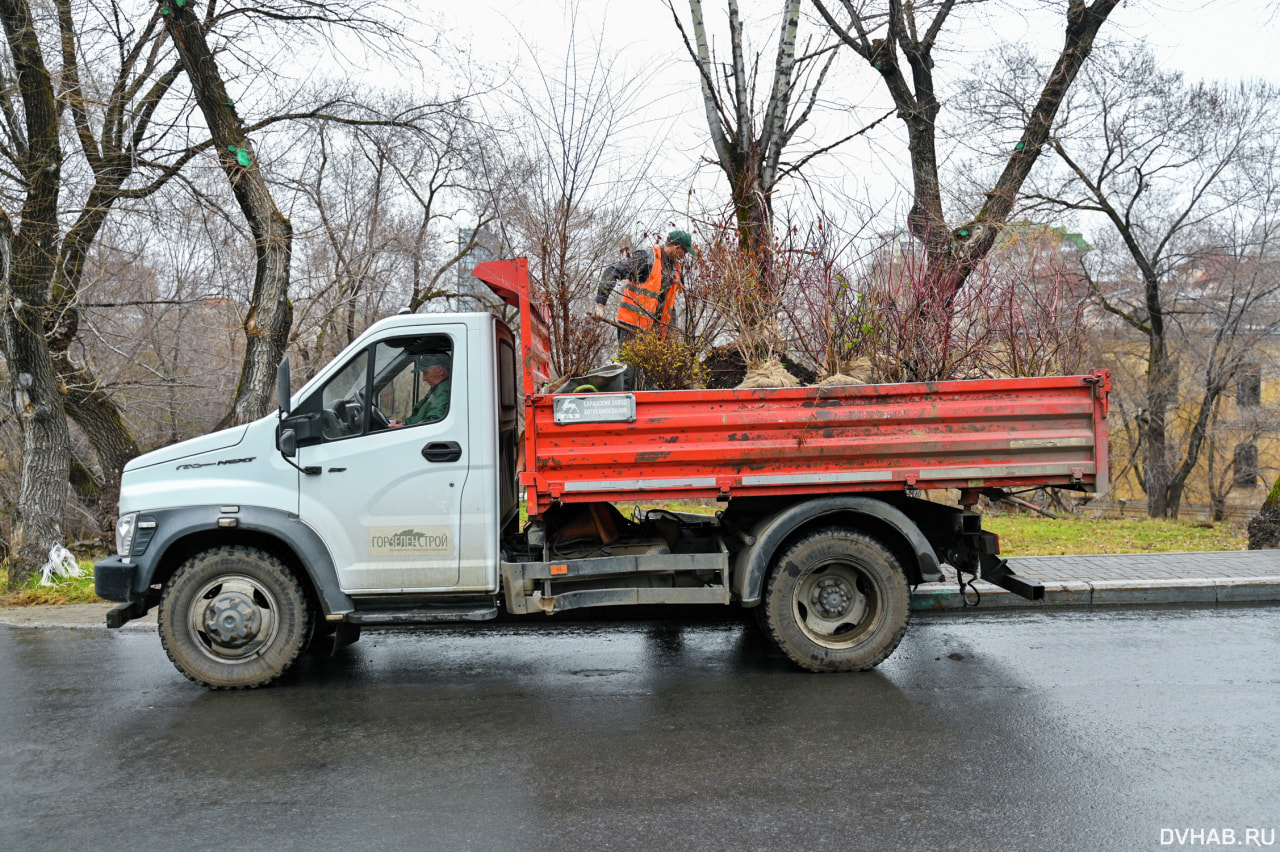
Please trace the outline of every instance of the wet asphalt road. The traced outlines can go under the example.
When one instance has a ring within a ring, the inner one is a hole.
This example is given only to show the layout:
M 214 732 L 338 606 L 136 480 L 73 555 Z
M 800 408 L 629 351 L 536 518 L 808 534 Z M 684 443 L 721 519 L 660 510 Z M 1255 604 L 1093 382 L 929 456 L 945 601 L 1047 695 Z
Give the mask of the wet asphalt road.
M 367 636 L 336 661 L 307 660 L 275 687 L 248 693 L 210 693 L 189 683 L 171 667 L 154 634 L 0 628 L 0 850 L 249 849 L 595 850 L 1169 849 L 1163 829 L 1232 830 L 1239 845 L 1253 828 L 1280 843 L 1280 607 L 918 617 L 897 653 L 873 674 L 820 676 L 799 672 L 738 622 L 523 625 Z

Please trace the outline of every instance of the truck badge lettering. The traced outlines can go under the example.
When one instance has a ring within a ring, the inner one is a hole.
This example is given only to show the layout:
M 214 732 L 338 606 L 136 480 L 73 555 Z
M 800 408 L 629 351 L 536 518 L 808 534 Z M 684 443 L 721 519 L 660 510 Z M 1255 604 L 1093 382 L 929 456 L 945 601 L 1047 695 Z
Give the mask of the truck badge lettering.
M 245 458 L 220 460 L 215 462 L 197 463 L 188 463 L 177 466 L 176 471 L 190 470 L 194 470 L 214 466 L 221 466 L 253 462 L 257 457 L 247 457 Z
M 553 404 L 553 419 L 555 424 L 560 425 L 574 423 L 634 422 L 636 419 L 636 406 L 634 394 L 592 394 L 555 396 Z
M 448 556 L 454 551 L 449 527 L 440 526 L 421 528 L 370 527 L 369 550 L 371 556 Z

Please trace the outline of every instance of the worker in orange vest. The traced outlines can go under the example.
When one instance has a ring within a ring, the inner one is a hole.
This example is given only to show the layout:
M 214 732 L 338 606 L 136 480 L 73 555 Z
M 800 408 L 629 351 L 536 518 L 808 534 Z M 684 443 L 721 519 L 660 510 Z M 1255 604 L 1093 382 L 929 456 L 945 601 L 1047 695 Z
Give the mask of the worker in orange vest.
M 664 331 L 671 319 L 675 297 L 680 288 L 680 263 L 692 249 L 691 237 L 686 231 L 676 230 L 670 232 L 664 245 L 635 251 L 626 259 L 608 267 L 603 271 L 597 291 L 594 313 L 597 317 L 605 318 L 605 306 L 618 281 L 626 281 L 615 321 L 630 330 L 619 329 L 620 343 L 624 334 L 629 339 L 639 332 L 652 329 L 656 322 L 659 331 Z
M 690 234 L 681 230 L 672 230 L 663 245 L 633 252 L 630 257 L 606 268 L 599 282 L 593 314 L 599 319 L 605 318 L 607 301 L 618 281 L 625 281 L 615 322 L 618 328 L 618 342 L 621 347 L 641 332 L 656 328 L 664 336 L 672 318 L 675 298 L 680 288 L 680 263 L 693 248 Z M 626 391 L 633 389 L 634 377 L 629 367 L 623 378 Z

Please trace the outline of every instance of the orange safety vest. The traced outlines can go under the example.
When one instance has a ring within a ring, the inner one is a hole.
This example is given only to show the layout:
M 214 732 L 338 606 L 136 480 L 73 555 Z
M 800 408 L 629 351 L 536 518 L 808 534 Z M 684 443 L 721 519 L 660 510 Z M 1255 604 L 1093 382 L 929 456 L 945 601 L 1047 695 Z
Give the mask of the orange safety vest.
M 676 268 L 671 285 L 661 306 L 659 302 L 661 295 L 663 259 L 661 246 L 654 246 L 654 263 L 649 277 L 642 283 L 626 281 L 619 309 L 616 318 L 617 322 L 642 330 L 651 329 L 656 319 L 664 324 L 660 330 L 665 334 L 666 326 L 672 315 L 676 294 L 680 288 L 679 267 Z

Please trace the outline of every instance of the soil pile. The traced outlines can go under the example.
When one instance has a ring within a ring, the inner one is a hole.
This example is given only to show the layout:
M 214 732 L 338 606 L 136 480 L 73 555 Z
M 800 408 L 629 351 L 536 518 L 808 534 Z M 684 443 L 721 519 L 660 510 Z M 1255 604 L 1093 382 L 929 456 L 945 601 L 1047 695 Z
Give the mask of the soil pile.
M 748 366 L 736 346 L 726 346 L 712 350 L 703 362 L 707 377 L 706 385 L 707 389 L 735 389 L 747 378 Z M 784 355 L 778 358 L 778 362 L 799 384 L 812 385 L 818 376 L 812 371 Z

